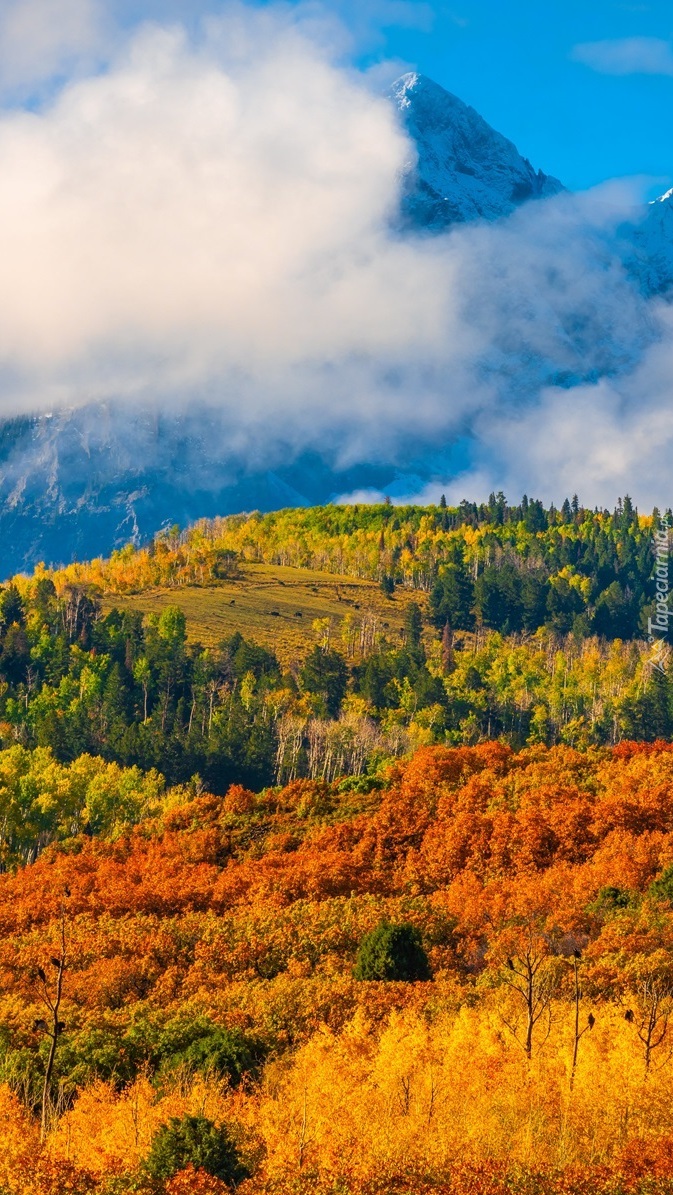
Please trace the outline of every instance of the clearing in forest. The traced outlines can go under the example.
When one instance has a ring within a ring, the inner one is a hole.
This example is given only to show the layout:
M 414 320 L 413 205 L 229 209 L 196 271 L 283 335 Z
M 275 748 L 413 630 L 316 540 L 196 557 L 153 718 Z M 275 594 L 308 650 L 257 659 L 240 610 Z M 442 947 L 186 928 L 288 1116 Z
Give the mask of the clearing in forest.
M 212 647 L 238 631 L 246 638 L 274 650 L 283 666 L 306 655 L 317 638 L 311 624 L 318 619 L 330 619 L 332 645 L 347 654 L 349 641 L 358 655 L 362 635 L 368 641 L 381 633 L 397 646 L 401 643 L 406 605 L 415 600 L 423 609 L 427 600 L 425 594 L 398 588 L 391 598 L 386 597 L 376 582 L 305 569 L 263 564 L 244 564 L 239 578 L 224 580 L 208 586 L 163 587 L 127 595 L 105 595 L 102 602 L 105 613 L 113 608 L 140 610 L 144 614 L 160 611 L 168 605 L 180 606 L 186 616 L 189 639 Z

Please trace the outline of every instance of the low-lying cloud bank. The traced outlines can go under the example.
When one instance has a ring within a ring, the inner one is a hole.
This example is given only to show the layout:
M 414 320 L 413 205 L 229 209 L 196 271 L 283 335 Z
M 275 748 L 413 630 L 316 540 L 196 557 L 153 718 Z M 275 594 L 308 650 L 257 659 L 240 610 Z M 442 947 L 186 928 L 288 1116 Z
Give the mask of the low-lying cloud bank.
M 357 461 L 397 460 L 466 436 L 472 442 L 472 467 L 460 480 L 442 479 L 427 492 L 479 496 L 501 486 L 550 498 L 578 489 L 589 502 L 611 502 L 626 488 L 643 503 L 667 501 L 673 422 L 667 379 L 673 364 L 671 309 L 642 299 L 613 252 L 615 230 L 633 206 L 633 196 L 615 189 L 530 205 L 505 222 L 459 228 L 441 237 L 401 237 L 394 226 L 402 176 L 415 155 L 390 106 L 365 76 L 343 62 L 344 38 L 332 56 L 326 21 L 315 9 L 230 7 L 189 33 L 178 24 L 148 24 L 124 34 L 112 15 L 85 0 L 68 0 L 69 26 L 26 52 L 0 65 L 5 89 L 50 78 L 39 104 L 8 105 L 0 119 L 0 416 L 113 400 L 125 421 L 154 403 L 169 411 L 215 408 L 224 455 L 257 464 L 315 447 L 341 467 Z M 51 0 L 27 0 L 0 10 L 17 46 Z M 407 19 L 422 18 L 422 6 L 408 5 Z M 54 84 L 59 71 L 70 72 L 70 81 Z

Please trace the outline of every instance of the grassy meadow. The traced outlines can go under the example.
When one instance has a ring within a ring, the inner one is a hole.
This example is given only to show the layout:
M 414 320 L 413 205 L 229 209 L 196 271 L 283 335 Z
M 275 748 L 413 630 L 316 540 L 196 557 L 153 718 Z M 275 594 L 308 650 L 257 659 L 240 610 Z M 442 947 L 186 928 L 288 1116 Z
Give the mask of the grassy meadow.
M 138 610 L 145 614 L 160 612 L 168 606 L 178 606 L 186 614 L 188 639 L 213 647 L 236 632 L 275 652 L 283 666 L 304 657 L 313 646 L 312 622 L 329 618 L 335 645 L 340 648 L 348 627 L 370 626 L 372 633 L 382 633 L 394 643 L 401 641 L 406 606 L 413 600 L 423 607 L 426 595 L 398 589 L 392 598 L 385 597 L 376 582 L 307 569 L 261 564 L 245 564 L 239 578 L 225 580 L 204 586 L 156 587 L 134 594 L 105 594 L 102 604 L 105 613 L 113 608 Z

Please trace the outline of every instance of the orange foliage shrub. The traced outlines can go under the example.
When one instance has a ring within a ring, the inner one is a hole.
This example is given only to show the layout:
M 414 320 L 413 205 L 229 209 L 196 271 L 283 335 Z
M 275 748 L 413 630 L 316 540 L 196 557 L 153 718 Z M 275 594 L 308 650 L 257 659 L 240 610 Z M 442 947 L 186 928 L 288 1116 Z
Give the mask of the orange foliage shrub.
M 196 1170 L 190 1165 L 170 1179 L 166 1186 L 166 1195 L 226 1195 L 232 1189 L 222 1181 L 210 1175 L 202 1169 Z

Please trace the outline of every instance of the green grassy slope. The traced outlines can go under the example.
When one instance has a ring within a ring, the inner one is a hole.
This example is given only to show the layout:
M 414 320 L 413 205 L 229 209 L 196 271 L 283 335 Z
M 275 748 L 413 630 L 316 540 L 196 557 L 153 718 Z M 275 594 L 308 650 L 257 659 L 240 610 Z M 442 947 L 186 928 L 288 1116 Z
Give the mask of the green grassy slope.
M 240 579 L 223 581 L 209 586 L 187 586 L 149 589 L 137 595 L 105 595 L 102 606 L 106 612 L 113 608 L 138 610 L 145 614 L 160 611 L 170 604 L 180 607 L 186 616 L 188 637 L 212 647 L 238 630 L 244 637 L 275 651 L 283 665 L 305 656 L 316 641 L 311 623 L 318 619 L 331 619 L 334 644 L 340 647 L 344 620 L 350 617 L 355 626 L 372 625 L 393 642 L 400 641 L 406 605 L 412 600 L 424 605 L 425 595 L 416 592 L 397 590 L 393 598 L 386 598 L 376 583 L 307 569 L 253 564 L 244 566 Z

